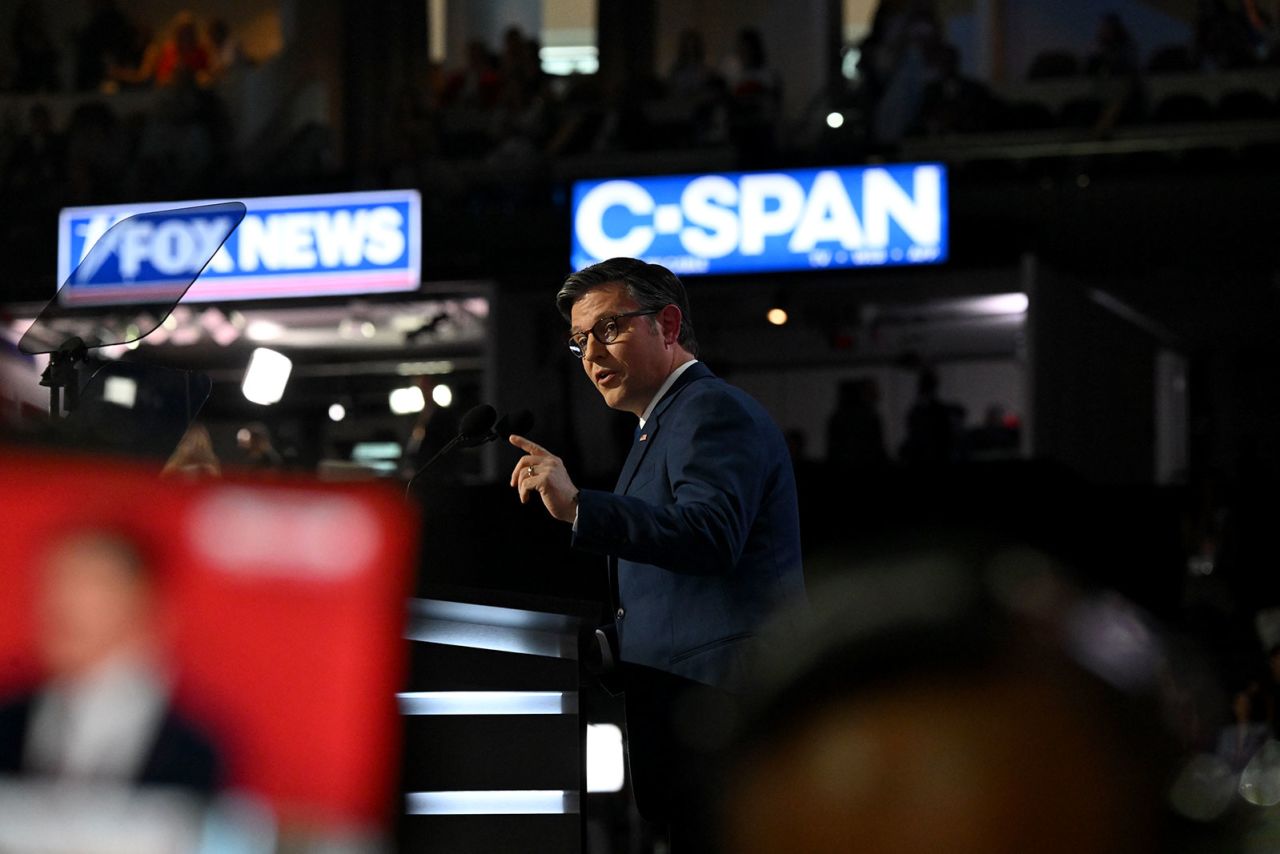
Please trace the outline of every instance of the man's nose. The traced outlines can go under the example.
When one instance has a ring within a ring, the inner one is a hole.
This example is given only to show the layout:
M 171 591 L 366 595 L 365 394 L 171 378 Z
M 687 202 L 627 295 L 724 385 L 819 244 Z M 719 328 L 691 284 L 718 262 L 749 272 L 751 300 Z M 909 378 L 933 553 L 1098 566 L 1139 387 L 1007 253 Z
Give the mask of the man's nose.
M 587 361 L 598 362 L 599 358 L 608 354 L 607 346 L 603 344 L 592 334 L 588 334 L 586 344 L 584 350 L 584 357 Z

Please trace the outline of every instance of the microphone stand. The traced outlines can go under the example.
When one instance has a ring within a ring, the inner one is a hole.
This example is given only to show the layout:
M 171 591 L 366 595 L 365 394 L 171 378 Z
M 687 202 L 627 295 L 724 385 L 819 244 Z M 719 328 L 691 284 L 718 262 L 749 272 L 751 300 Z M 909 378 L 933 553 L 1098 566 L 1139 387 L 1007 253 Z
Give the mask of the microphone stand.
M 461 433 L 455 436 L 439 450 L 420 468 L 412 475 L 406 484 L 405 499 L 409 498 L 411 488 L 415 480 L 440 458 L 445 454 L 452 449 L 465 438 Z

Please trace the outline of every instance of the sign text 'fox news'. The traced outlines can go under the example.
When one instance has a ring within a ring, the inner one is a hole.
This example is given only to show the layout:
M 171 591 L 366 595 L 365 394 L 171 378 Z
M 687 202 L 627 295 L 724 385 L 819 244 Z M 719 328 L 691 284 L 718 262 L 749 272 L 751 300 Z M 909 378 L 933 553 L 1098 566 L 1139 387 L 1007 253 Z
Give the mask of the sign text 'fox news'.
M 247 212 L 220 247 L 218 242 L 228 225 L 207 214 L 212 201 L 153 203 L 63 209 L 59 219 L 58 272 L 62 302 L 81 305 L 149 301 L 149 291 L 163 292 L 176 282 L 198 278 L 183 299 L 198 302 L 229 301 L 414 291 L 421 279 L 421 220 L 419 192 L 411 190 L 242 199 Z M 135 214 L 145 214 L 127 222 L 120 222 Z

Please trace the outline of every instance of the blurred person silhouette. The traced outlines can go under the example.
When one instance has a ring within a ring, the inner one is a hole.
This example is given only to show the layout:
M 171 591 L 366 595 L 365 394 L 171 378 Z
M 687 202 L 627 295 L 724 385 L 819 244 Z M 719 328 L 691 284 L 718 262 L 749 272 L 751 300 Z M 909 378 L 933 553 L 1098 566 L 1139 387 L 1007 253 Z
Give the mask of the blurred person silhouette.
M 899 451 L 901 462 L 913 464 L 939 464 L 957 461 L 962 455 L 961 431 L 963 427 L 965 412 L 960 405 L 942 400 L 939 395 L 939 379 L 935 370 L 926 366 L 919 369 L 917 384 L 917 397 L 907 415 L 906 437 Z
M 1092 130 L 1101 134 L 1107 133 L 1119 122 L 1139 116 L 1143 110 L 1143 97 L 1140 60 L 1137 43 L 1119 15 L 1113 12 L 1104 15 L 1099 22 L 1094 48 L 1086 60 L 1086 71 L 1095 80 L 1095 92 L 1102 102 L 1101 108 Z
M 859 43 L 858 78 L 870 102 L 875 103 L 883 92 L 896 67 L 902 45 L 902 33 L 909 15 L 910 0 L 879 0 L 873 13 L 868 33 Z
M 88 204 L 120 193 L 130 168 L 131 149 L 129 132 L 108 104 L 97 100 L 89 100 L 77 105 L 73 111 L 67 131 L 67 175 L 69 199 L 72 203 Z
M 829 464 L 847 468 L 874 469 L 884 467 L 889 462 L 884 440 L 882 419 L 879 410 L 880 392 L 878 383 L 873 378 L 860 378 L 840 382 L 836 407 L 827 421 L 827 459 Z
M 95 90 L 108 80 L 111 67 L 135 67 L 140 63 L 145 46 L 141 32 L 120 8 L 116 0 L 91 0 L 89 20 L 76 36 L 76 63 L 75 78 L 76 88 L 81 91 Z
M 467 43 L 465 63 L 463 67 L 447 75 L 441 93 L 441 104 L 446 107 L 454 106 L 480 108 L 492 107 L 497 101 L 501 90 L 501 79 L 498 59 L 482 40 L 474 39 Z
M 688 27 L 681 32 L 678 40 L 676 57 L 665 79 L 668 95 L 697 101 L 719 93 L 723 90 L 723 80 L 707 60 L 704 40 L 700 31 Z
M 725 77 L 729 95 L 728 119 L 730 136 L 739 153 L 748 158 L 771 155 L 776 143 L 776 126 L 780 117 L 783 81 L 776 69 L 769 64 L 762 34 L 758 28 L 745 27 L 738 31 L 733 53 L 726 64 Z
M 14 10 L 10 40 L 13 53 L 14 66 L 12 88 L 19 93 L 56 92 L 62 88 L 59 73 L 59 53 L 49 29 L 43 5 L 37 0 L 23 0 Z
M 222 762 L 217 749 L 200 727 L 182 715 L 171 702 L 171 684 L 159 638 L 156 570 L 138 539 L 113 528 L 84 527 L 54 538 L 39 566 L 37 615 L 37 651 L 48 678 L 36 691 L 10 700 L 0 707 L 0 774 L 42 779 L 72 779 L 86 782 L 175 787 L 200 796 L 212 796 L 222 785 Z
M 212 440 L 207 428 L 199 422 L 194 422 L 189 426 L 162 470 L 161 477 L 181 477 L 194 480 L 210 477 L 218 478 L 221 474 L 221 466 L 213 449 Z
M 44 103 L 36 102 L 29 107 L 27 132 L 18 138 L 5 163 L 4 176 L 7 191 L 20 193 L 29 192 L 40 194 L 46 202 L 56 199 L 66 177 L 67 149 L 66 136 L 55 129 L 49 108 Z
M 935 59 L 943 42 L 942 29 L 933 0 L 912 0 L 903 11 L 899 10 L 892 19 L 894 31 L 886 36 L 888 53 L 891 63 L 874 109 L 871 128 L 874 141 L 883 144 L 896 143 L 909 130 L 916 126 L 926 90 L 941 74 Z
M 725 79 L 707 62 L 704 40 L 701 32 L 692 28 L 687 28 L 681 32 L 677 46 L 677 55 L 664 80 L 666 98 L 684 106 L 688 120 L 683 130 L 690 142 L 698 144 L 722 141 L 725 132 L 727 91 Z
M 1240 774 L 1270 736 L 1270 728 L 1265 719 L 1265 710 L 1261 701 L 1260 687 L 1255 681 L 1238 688 L 1231 696 L 1231 718 L 1229 723 L 1220 730 L 1217 741 L 1215 755 L 1226 763 L 1233 773 Z
M 521 104 L 544 94 L 545 76 L 541 66 L 540 45 L 536 39 L 526 37 L 518 26 L 510 26 L 504 32 L 502 53 L 499 60 L 500 100 Z
M 166 87 L 184 84 L 207 85 L 210 81 L 213 68 L 213 60 L 209 49 L 201 35 L 196 17 L 187 9 L 176 13 L 166 26 L 164 32 L 149 43 L 138 65 L 134 67 L 116 65 L 109 68 L 110 77 L 120 83 L 135 85 L 150 83 L 158 87 Z
M 1106 591 L 1086 591 L 1071 584 L 1041 554 L 1021 549 L 974 560 L 952 553 L 898 557 L 885 566 L 839 575 L 815 591 L 813 617 L 795 640 L 766 647 L 756 690 L 743 705 L 722 781 L 724 849 L 732 854 L 931 852 L 954 854 L 1164 854 L 1175 849 L 1180 819 L 1165 807 L 1165 788 L 1183 745 L 1179 734 L 1162 726 L 1163 680 L 1171 660 L 1158 627 L 1129 603 Z
M 241 427 L 236 433 L 237 445 L 243 455 L 243 464 L 251 468 L 266 470 L 276 470 L 284 468 L 285 463 L 283 457 L 274 447 L 269 429 L 261 422 L 252 422 Z
M 225 18 L 216 17 L 209 21 L 207 28 L 207 46 L 211 60 L 210 67 L 210 76 L 212 80 L 217 81 L 237 67 L 250 64 L 249 59 L 244 52 L 240 39 L 234 34 Z
M 1111 12 L 1102 16 L 1098 26 L 1094 48 L 1086 62 L 1087 72 L 1091 75 L 1101 77 L 1124 77 L 1139 71 L 1139 61 L 1137 44 L 1118 13 Z
M 939 41 L 933 47 L 927 59 L 931 70 L 926 75 L 930 80 L 924 89 L 916 122 L 917 129 L 929 135 L 983 131 L 990 126 L 992 113 L 992 95 L 984 84 L 963 74 L 960 68 L 960 54 L 956 47 Z

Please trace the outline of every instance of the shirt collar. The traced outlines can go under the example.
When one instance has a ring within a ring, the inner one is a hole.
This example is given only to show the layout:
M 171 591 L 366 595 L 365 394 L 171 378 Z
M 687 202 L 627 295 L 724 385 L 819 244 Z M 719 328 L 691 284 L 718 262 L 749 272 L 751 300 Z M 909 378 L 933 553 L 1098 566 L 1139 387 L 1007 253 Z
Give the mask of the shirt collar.
M 657 404 L 680 376 L 697 361 L 695 357 L 675 368 L 668 376 L 651 400 L 641 416 L 639 420 L 640 427 L 643 428 Z

